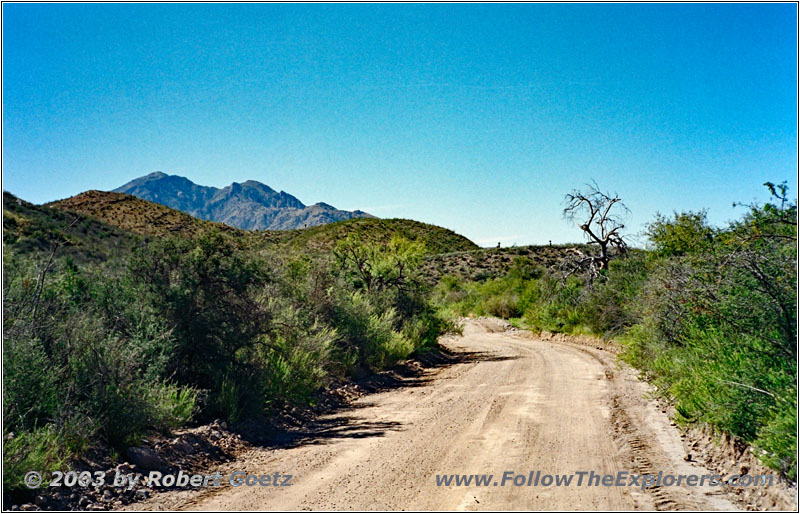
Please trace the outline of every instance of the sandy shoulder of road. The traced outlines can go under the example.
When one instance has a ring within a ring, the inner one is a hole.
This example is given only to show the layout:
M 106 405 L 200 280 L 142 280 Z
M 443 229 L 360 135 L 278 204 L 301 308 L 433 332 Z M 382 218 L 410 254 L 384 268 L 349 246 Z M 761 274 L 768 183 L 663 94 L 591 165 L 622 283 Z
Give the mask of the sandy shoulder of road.
M 533 471 L 554 475 L 590 471 L 601 474 L 635 474 L 712 475 L 702 464 L 686 460 L 687 451 L 680 433 L 663 410 L 649 396 L 649 389 L 628 366 L 620 365 L 612 353 L 584 345 L 538 339 L 519 331 L 508 331 L 505 322 L 483 319 L 465 321 L 463 336 L 443 338 L 442 345 L 461 357 L 457 364 L 428 368 L 391 390 L 360 397 L 346 409 L 327 414 L 299 429 L 291 444 L 251 449 L 218 469 L 227 477 L 235 470 L 256 474 L 292 474 L 292 486 L 223 487 L 165 492 L 126 508 L 141 510 L 723 510 L 740 510 L 733 497 L 722 487 L 681 485 L 650 487 L 523 486 L 501 485 L 504 472 L 528 475 Z M 491 486 L 437 486 L 436 476 L 452 474 L 493 474 Z M 772 508 L 789 509 L 797 505 L 776 500 Z

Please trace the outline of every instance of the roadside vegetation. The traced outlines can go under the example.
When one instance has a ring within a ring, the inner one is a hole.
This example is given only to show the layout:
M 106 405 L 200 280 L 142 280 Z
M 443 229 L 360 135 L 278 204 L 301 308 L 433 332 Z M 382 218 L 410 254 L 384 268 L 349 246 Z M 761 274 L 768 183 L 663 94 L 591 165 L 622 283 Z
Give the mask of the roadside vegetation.
M 761 461 L 796 481 L 797 283 L 797 206 L 787 198 L 786 184 L 767 184 L 772 199 L 765 204 L 740 206 L 744 211 L 739 219 L 722 228 L 709 225 L 704 211 L 677 213 L 672 216 L 657 215 L 647 228 L 648 250 L 624 249 L 605 261 L 581 251 L 566 266 L 542 267 L 527 257 L 518 257 L 504 276 L 482 280 L 468 280 L 451 276 L 441 278 L 434 295 L 441 309 L 453 315 L 488 315 L 501 317 L 533 330 L 592 335 L 615 339 L 623 349 L 621 358 L 639 369 L 676 408 L 682 422 L 704 424 L 736 436 L 753 445 Z
M 120 455 L 149 431 L 159 431 L 220 418 L 232 423 L 268 416 L 291 406 L 313 403 L 316 393 L 332 380 L 360 377 L 435 346 L 439 335 L 456 327 L 429 303 L 430 288 L 419 276 L 419 264 L 427 251 L 424 242 L 395 236 L 387 244 L 365 241 L 355 233 L 338 241 L 333 252 L 313 257 L 288 252 L 256 250 L 232 231 L 218 230 L 210 224 L 186 237 L 144 238 L 74 214 L 24 203 L 7 194 L 4 215 L 3 345 L 4 491 L 24 492 L 21 479 L 25 471 L 64 469 L 70 460 L 99 445 Z
M 606 249 L 594 256 L 591 244 L 479 251 L 466 239 L 443 229 L 405 220 L 360 219 L 285 233 L 248 233 L 183 216 L 165 207 L 150 211 L 146 202 L 102 195 L 99 208 L 88 195 L 61 208 L 31 205 L 4 193 L 3 378 L 4 491 L 23 493 L 21 478 L 25 471 L 62 469 L 97 445 L 120 456 L 146 434 L 219 418 L 234 424 L 271 415 L 288 407 L 313 403 L 319 390 L 334 381 L 362 377 L 436 345 L 438 335 L 455 330 L 454 315 L 493 315 L 531 329 L 614 338 L 623 348 L 622 358 L 641 370 L 676 407 L 682 421 L 704 423 L 752 443 L 765 463 L 796 479 L 796 282 L 797 206 L 786 198 L 786 185 L 767 184 L 773 197 L 766 204 L 743 206 L 742 218 L 724 227 L 710 227 L 703 211 L 656 217 L 647 228 L 648 250 L 629 249 L 619 237 L 621 221 L 610 209 L 605 228 L 594 231 Z M 587 196 L 590 201 L 621 203 L 615 196 Z

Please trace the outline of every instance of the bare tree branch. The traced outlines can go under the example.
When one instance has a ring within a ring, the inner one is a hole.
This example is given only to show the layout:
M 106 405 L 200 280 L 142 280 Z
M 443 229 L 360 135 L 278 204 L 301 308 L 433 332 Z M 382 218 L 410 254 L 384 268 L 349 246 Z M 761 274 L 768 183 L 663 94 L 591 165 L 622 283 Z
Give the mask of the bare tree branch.
M 626 253 L 627 245 L 620 233 L 624 226 L 621 217 L 616 214 L 620 211 L 624 214 L 629 212 L 619 195 L 602 192 L 596 182 L 592 181 L 584 191 L 576 189 L 565 195 L 566 206 L 563 211 L 564 218 L 573 222 L 578 221 L 578 225 L 586 235 L 589 243 L 598 245 L 600 252 L 596 255 L 586 256 L 581 253 L 580 258 L 574 263 L 576 267 L 567 273 L 564 278 L 582 269 L 587 269 L 594 280 L 602 270 L 607 268 L 609 260 L 609 249 L 613 248 L 622 254 Z M 582 223 L 578 220 L 587 219 Z

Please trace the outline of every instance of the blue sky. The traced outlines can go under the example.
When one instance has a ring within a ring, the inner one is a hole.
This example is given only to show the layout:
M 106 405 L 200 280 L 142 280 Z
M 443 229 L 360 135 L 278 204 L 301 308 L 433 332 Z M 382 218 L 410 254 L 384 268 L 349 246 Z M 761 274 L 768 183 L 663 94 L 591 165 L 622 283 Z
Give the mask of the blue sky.
M 421 5 L 129 4 L 86 5 L 3 4 L 3 189 L 36 203 L 67 197 L 88 189 L 111 189 L 156 169 L 217 187 L 254 178 L 310 204 L 322 200 L 343 209 L 362 209 L 382 217 L 407 217 L 448 227 L 484 245 L 577 241 L 581 231 L 560 218 L 563 195 L 592 179 L 623 197 L 630 209 L 629 232 L 636 233 L 657 212 L 708 208 L 710 219 L 718 225 L 738 216 L 733 201 L 765 200 L 763 182 L 788 180 L 797 195 L 797 9 L 795 4 L 425 4 Z

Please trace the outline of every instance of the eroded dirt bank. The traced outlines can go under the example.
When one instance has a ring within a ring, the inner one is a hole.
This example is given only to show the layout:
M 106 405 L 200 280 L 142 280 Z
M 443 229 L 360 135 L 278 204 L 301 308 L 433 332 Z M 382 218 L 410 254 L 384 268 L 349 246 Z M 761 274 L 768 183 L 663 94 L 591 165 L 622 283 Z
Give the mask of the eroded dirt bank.
M 463 356 L 462 363 L 429 369 L 402 387 L 358 398 L 350 408 L 322 417 L 296 433 L 290 443 L 274 449 L 253 448 L 218 469 L 226 474 L 238 469 L 259 475 L 277 473 L 293 475 L 291 487 L 233 487 L 167 492 L 129 507 L 137 509 L 238 510 L 647 510 L 738 510 L 721 487 L 684 485 L 658 488 L 561 486 L 436 486 L 436 475 L 492 474 L 497 482 L 507 470 L 526 475 L 532 470 L 551 475 L 588 471 L 605 474 L 632 473 L 713 474 L 698 463 L 684 461 L 686 453 L 677 430 L 654 402 L 645 399 L 647 388 L 629 368 L 619 367 L 611 353 L 586 346 L 536 339 L 523 332 L 507 331 L 501 321 L 467 320 L 463 337 L 448 337 L 442 344 Z

